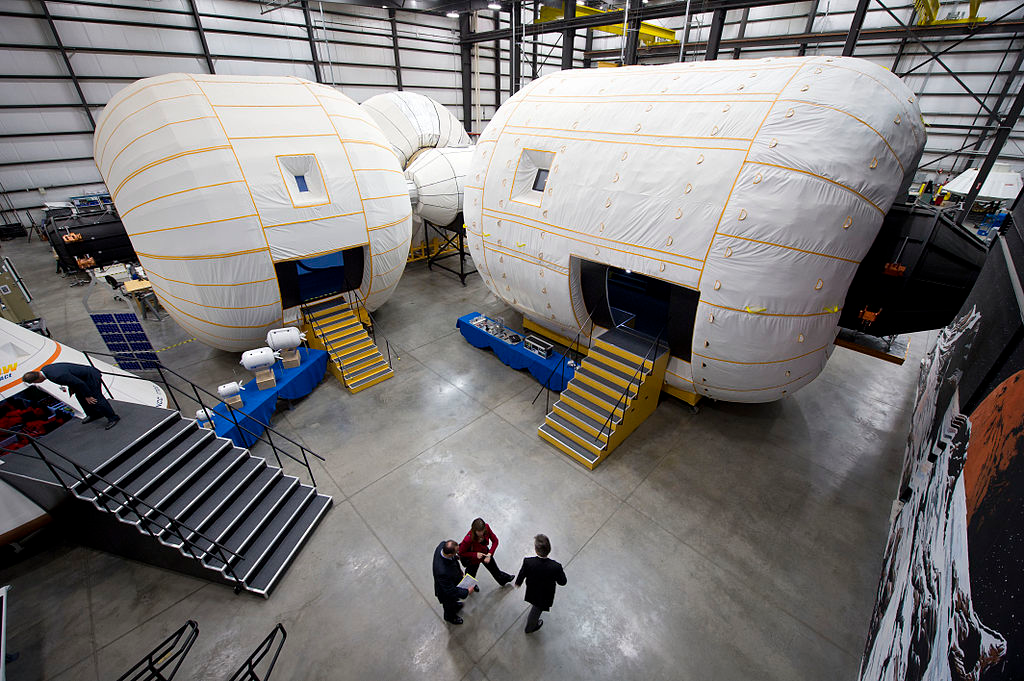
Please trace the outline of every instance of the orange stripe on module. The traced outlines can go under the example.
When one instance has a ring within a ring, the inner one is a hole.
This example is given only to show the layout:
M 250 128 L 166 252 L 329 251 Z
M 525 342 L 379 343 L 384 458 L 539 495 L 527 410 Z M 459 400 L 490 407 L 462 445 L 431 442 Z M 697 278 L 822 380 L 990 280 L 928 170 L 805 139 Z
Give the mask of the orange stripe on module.
M 757 388 L 740 389 L 730 388 L 703 383 L 701 384 L 694 384 L 695 386 L 731 392 L 754 392 L 781 388 L 796 382 L 811 374 L 813 372 L 808 372 L 788 382 L 779 385 Z
M 376 273 L 373 275 L 375 278 L 379 277 L 383 277 L 388 274 L 389 274 L 393 271 L 399 267 L 404 267 L 407 263 L 407 261 L 403 259 L 393 267 L 383 272 Z
M 276 277 L 264 279 L 245 282 L 221 283 L 203 283 L 187 282 L 174 279 L 164 276 L 152 270 L 148 265 L 145 269 L 147 276 L 153 275 L 165 281 L 199 287 L 223 287 L 244 286 L 277 281 Z
M 250 325 L 230 325 L 213 322 L 191 314 L 184 311 L 165 300 L 161 300 L 162 303 L 169 306 L 173 309 L 182 314 L 199 322 L 221 328 L 240 329 L 260 329 L 265 328 L 268 324 Z
M 569 129 L 541 126 L 509 125 L 509 129 L 540 130 L 551 130 L 559 132 L 569 132 L 585 134 L 612 135 L 627 135 L 631 137 L 694 140 L 716 140 L 750 142 L 753 138 L 743 138 L 708 136 L 686 136 L 666 134 L 640 133 L 605 131 L 589 130 Z
M 230 145 L 219 145 L 211 147 L 203 148 L 185 151 L 152 162 L 135 171 L 123 179 L 111 195 L 116 201 L 116 196 L 126 183 L 138 175 L 163 163 L 183 157 L 219 150 L 231 149 Z
M 794 247 L 755 239 L 721 232 L 719 232 L 718 236 L 751 242 L 779 248 L 842 261 L 854 264 L 859 264 L 859 261 L 842 257 L 798 248 Z
M 175 230 L 212 224 L 223 222 L 256 217 L 255 214 L 244 215 L 213 220 L 198 223 L 157 229 L 138 232 L 129 233 L 129 236 L 137 236 L 160 232 Z
M 410 213 L 397 220 L 381 225 L 371 228 L 367 231 L 375 231 L 387 228 L 398 224 L 412 217 L 412 211 Z
M 184 78 L 146 85 L 127 95 L 113 106 L 106 114 L 94 133 L 94 137 L 98 140 L 106 124 L 112 117 L 113 112 L 128 101 L 134 96 L 150 88 L 162 85 L 180 82 L 187 82 L 189 78 Z M 122 124 L 128 119 L 145 109 L 160 102 L 183 98 L 193 96 L 198 96 L 198 93 L 187 93 L 179 95 L 157 99 L 135 110 L 121 118 L 115 127 L 107 137 L 104 148 L 101 152 L 101 157 L 105 153 L 106 145 L 110 140 L 117 129 Z
M 700 300 L 701 303 L 715 308 L 769 317 L 800 317 L 798 318 L 808 317 L 825 316 L 833 314 L 837 314 L 841 307 L 835 312 L 796 313 L 773 313 L 764 311 L 750 312 L 744 309 L 725 306 L 712 303 L 705 300 Z M 720 234 L 720 236 L 729 236 L 724 234 Z
M 270 135 L 248 136 L 231 136 L 226 139 L 233 140 L 271 139 L 283 139 L 300 138 L 323 137 L 335 137 L 334 133 L 309 133 L 305 134 Z
M 62 350 L 61 344 L 57 343 L 57 348 L 45 361 L 32 371 L 38 371 L 42 368 L 52 363 L 58 357 Z M 0 392 L 12 387 L 19 385 L 23 382 L 20 377 L 2 385 L 0 385 Z M 27 369 L 23 374 L 27 373 Z
M 551 139 L 561 139 L 573 141 L 584 141 L 608 144 L 616 144 L 659 148 L 680 149 L 691 149 L 704 150 L 727 151 L 744 152 L 747 150 L 741 147 L 721 147 L 686 145 L 658 144 L 632 141 L 627 139 L 619 140 L 607 140 L 579 137 L 575 137 L 546 134 L 532 133 L 531 131 L 530 136 Z
M 237 307 L 223 306 L 214 306 L 201 303 L 175 295 L 150 281 L 151 286 L 160 291 L 164 295 L 186 303 L 209 309 L 234 310 L 256 309 L 280 304 L 280 300 L 258 305 Z
M 245 179 L 238 179 L 229 181 L 185 189 L 156 197 L 143 202 L 125 211 L 119 212 L 122 218 L 136 209 L 142 206 L 161 199 L 193 191 L 233 184 L 243 183 Z
M 363 211 L 356 211 L 356 212 L 341 214 L 326 216 L 321 216 L 295 221 L 282 223 L 270 224 L 264 226 L 264 229 L 300 224 L 317 221 L 318 220 L 326 220 L 357 215 L 361 215 Z
M 169 126 L 206 119 L 210 119 L 215 118 L 212 116 L 200 116 L 192 118 L 169 122 L 154 129 L 140 135 L 136 137 L 126 144 L 111 160 L 104 175 L 110 172 L 118 157 L 122 154 L 133 144 L 140 139 L 146 136 L 154 133 Z
M 548 261 L 545 261 L 519 254 L 513 252 L 506 247 L 497 245 L 495 242 L 490 242 L 483 240 L 484 243 L 490 246 L 491 250 L 502 255 L 506 255 L 530 264 L 536 266 L 538 266 L 563 276 L 568 276 L 568 268 L 562 267 Z
M 699 271 L 698 267 L 677 262 L 651 257 L 645 254 L 616 248 L 605 243 L 598 243 L 576 236 L 569 236 L 548 230 L 526 223 L 503 217 L 499 219 L 527 227 L 565 239 L 626 254 L 693 270 Z M 678 255 L 643 246 L 628 244 L 613 240 L 607 240 L 614 243 L 642 250 L 665 254 L 676 258 L 700 261 L 690 256 Z M 561 227 L 523 216 L 485 209 L 484 213 L 500 213 L 504 215 L 514 215 L 559 229 L 567 231 L 573 234 L 581 234 L 588 237 L 602 239 L 592 235 Z M 473 234 L 482 237 L 482 232 Z
M 269 248 L 257 248 L 243 251 L 219 254 L 184 256 L 171 256 L 150 254 L 136 251 L 137 255 L 157 260 L 179 260 L 184 261 L 214 259 L 221 259 L 269 251 Z
M 846 190 L 856 195 L 868 203 L 884 216 L 885 212 L 877 205 L 861 193 L 837 181 L 821 175 L 808 171 L 780 165 L 762 162 L 752 161 L 746 161 L 751 164 L 777 168 L 806 175 L 817 178 Z
M 748 366 L 766 365 L 782 363 L 796 360 L 821 351 L 825 349 L 828 345 L 824 345 L 806 353 L 790 358 L 776 360 L 757 362 L 743 362 L 724 359 L 716 357 L 708 356 L 693 352 L 692 355 L 709 360 L 732 364 Z
M 363 201 L 376 200 L 389 198 L 408 197 L 408 193 L 402 193 L 398 194 L 386 195 L 381 196 L 367 197 L 362 198 Z

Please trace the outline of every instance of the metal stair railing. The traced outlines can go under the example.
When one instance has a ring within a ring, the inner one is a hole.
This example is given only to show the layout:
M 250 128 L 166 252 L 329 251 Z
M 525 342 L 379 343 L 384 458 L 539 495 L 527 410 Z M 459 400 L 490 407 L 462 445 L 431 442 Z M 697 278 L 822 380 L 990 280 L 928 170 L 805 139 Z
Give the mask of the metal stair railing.
M 376 336 L 378 323 L 366 306 L 364 301 L 358 294 L 355 288 L 343 293 L 339 295 L 340 300 L 352 309 L 357 319 L 362 323 L 362 318 L 359 313 L 360 309 L 370 321 L 368 333 L 376 346 Z M 300 307 L 303 313 L 303 318 L 308 320 L 312 323 L 315 333 L 318 333 L 327 347 L 326 339 L 318 323 L 309 306 L 318 300 L 314 299 L 303 303 Z M 392 367 L 392 359 L 389 340 L 382 332 L 381 336 L 385 343 L 388 365 Z M 353 300 L 346 299 L 346 295 Z
M 157 526 L 164 532 L 169 532 L 182 541 L 181 548 L 192 558 L 198 560 L 213 554 L 226 566 L 228 576 L 236 583 L 235 590 L 240 591 L 245 583 L 236 575 L 228 557 L 241 558 L 242 556 L 164 512 L 93 471 L 79 464 L 35 437 L 18 431 L 0 428 L 0 433 L 27 439 L 38 457 L 67 491 L 78 498 L 82 498 L 76 488 L 80 482 L 95 495 L 94 503 L 100 504 L 109 512 L 113 513 L 126 508 L 140 518 L 147 517 L 149 523 Z M 211 548 L 204 549 L 199 547 L 197 540 L 209 543 Z M 23 453 L 23 451 L 0 447 L 0 451 Z M 61 473 L 76 481 L 74 485 L 69 485 Z M 115 508 L 111 508 L 107 501 L 115 503 Z M 97 488 L 96 483 L 102 483 L 103 489 Z M 64 465 L 53 460 L 56 456 Z M 74 471 L 63 466 L 68 464 Z M 124 501 L 117 499 L 118 494 Z M 155 537 L 156 533 L 148 532 Z
M 285 469 L 281 455 L 304 466 L 312 485 L 316 487 L 315 478 L 309 460 L 309 454 L 322 461 L 327 460 L 323 457 L 251 415 L 243 414 L 243 420 L 247 418 L 264 429 L 264 433 L 257 433 L 241 424 L 235 410 L 228 405 L 227 410 L 232 422 L 239 431 L 248 434 L 255 441 L 263 442 L 270 446 L 280 469 Z M 190 380 L 157 360 L 145 360 L 146 369 L 156 371 L 178 413 L 183 414 L 175 394 L 175 390 L 182 396 L 195 401 L 199 406 L 213 414 L 215 409 L 203 401 L 201 394 L 212 400 L 214 405 L 221 402 L 220 398 Z M 89 363 L 101 373 L 101 382 L 108 395 L 113 399 L 113 395 L 106 383 L 102 381 L 102 376 L 113 376 L 148 381 L 150 379 L 128 373 L 104 372 L 93 364 L 92 356 L 107 357 L 115 360 L 119 358 L 139 362 L 135 355 L 83 351 Z M 167 378 L 167 373 L 185 382 L 192 389 L 192 394 L 171 384 Z M 274 435 L 297 448 L 301 458 L 274 443 Z
M 549 400 L 551 391 L 548 387 L 556 369 L 560 371 L 560 384 L 563 382 L 565 365 L 568 359 L 568 353 L 573 352 L 573 347 L 576 347 L 575 353 L 578 361 L 582 354 L 579 343 L 582 334 L 588 323 L 591 321 L 594 311 L 591 311 L 580 328 L 574 339 L 570 344 L 565 353 L 561 353 L 562 359 L 551 371 L 546 379 L 541 385 L 541 387 L 531 404 L 535 404 L 542 392 L 547 389 L 545 408 L 545 413 L 548 413 L 550 407 Z M 588 354 L 592 344 L 593 324 L 591 324 L 588 333 Z
M 323 343 L 329 355 L 333 352 L 333 349 L 328 341 L 325 333 L 321 328 L 318 321 L 315 316 L 309 308 L 308 303 L 304 303 L 300 307 L 304 319 L 308 320 L 313 326 L 314 335 L 318 336 Z M 330 361 L 335 361 L 332 357 Z
M 197 622 L 189 619 L 185 624 L 158 645 L 123 675 L 119 677 L 116 681 L 171 681 L 175 675 L 197 639 L 199 631 Z M 165 671 L 170 667 L 169 673 Z
M 228 681 L 266 681 L 270 676 L 279 656 L 288 634 L 280 621 L 272 631 Z M 258 665 L 270 654 L 273 648 L 273 654 L 263 676 L 259 676 L 257 670 Z M 280 632 L 280 640 L 275 643 L 275 639 Z
M 635 380 L 637 387 L 637 391 L 642 382 L 641 377 L 645 368 L 645 364 L 650 357 L 651 353 L 659 347 L 661 338 L 667 327 L 667 325 L 661 329 L 651 345 L 645 353 L 636 371 L 627 384 L 620 395 L 599 433 L 607 431 L 610 439 L 611 431 L 611 422 L 621 403 L 624 409 L 625 401 L 632 386 Z M 651 358 L 652 363 L 655 361 Z

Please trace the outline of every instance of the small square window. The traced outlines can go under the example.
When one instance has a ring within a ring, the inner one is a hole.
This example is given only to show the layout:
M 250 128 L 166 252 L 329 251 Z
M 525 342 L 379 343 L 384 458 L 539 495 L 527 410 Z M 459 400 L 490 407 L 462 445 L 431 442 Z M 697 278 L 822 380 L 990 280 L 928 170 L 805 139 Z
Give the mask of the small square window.
M 532 190 L 535 191 L 543 192 L 545 187 L 549 172 L 549 169 L 543 168 L 539 168 L 538 170 L 532 186 Z
M 307 183 L 304 175 L 296 175 L 295 178 L 296 184 L 299 192 L 307 192 L 309 191 Z

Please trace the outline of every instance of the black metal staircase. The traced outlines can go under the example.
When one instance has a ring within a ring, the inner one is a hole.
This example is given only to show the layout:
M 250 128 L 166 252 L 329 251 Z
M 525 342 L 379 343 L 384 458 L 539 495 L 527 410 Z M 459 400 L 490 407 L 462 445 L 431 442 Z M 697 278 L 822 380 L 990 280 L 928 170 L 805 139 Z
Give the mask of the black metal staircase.
M 142 560 L 178 568 L 166 555 L 176 552 L 195 568 L 188 571 L 267 597 L 333 502 L 331 498 L 274 465 L 172 411 L 125 402 L 113 402 L 122 422 L 111 431 L 75 420 L 38 439 L 6 430 L 27 445 L 3 456 L 0 475 L 31 498 L 38 498 L 39 485 L 59 486 L 117 523 L 96 523 L 95 527 L 121 533 L 118 543 L 139 543 Z

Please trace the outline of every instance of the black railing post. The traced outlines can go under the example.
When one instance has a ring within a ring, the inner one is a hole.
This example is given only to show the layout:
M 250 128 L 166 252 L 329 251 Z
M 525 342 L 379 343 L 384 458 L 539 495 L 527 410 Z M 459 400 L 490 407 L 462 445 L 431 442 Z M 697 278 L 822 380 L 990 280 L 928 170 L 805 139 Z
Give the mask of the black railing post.
M 157 370 L 161 380 L 163 383 L 171 400 L 179 414 L 181 413 L 181 409 L 167 380 L 163 372 L 162 365 L 157 362 Z
M 271 447 L 275 457 L 278 463 L 278 467 L 283 469 L 283 464 L 280 457 L 277 447 L 274 443 L 269 430 L 267 430 L 267 440 Z

